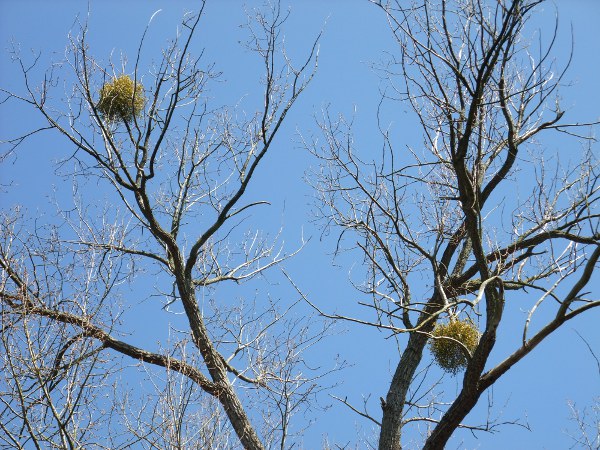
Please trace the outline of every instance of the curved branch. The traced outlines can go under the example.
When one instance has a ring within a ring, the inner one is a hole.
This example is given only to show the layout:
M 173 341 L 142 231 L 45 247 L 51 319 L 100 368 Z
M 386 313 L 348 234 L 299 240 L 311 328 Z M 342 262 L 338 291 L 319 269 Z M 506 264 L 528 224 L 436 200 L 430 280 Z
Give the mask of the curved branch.
M 13 312 L 28 315 L 35 315 L 52 319 L 58 322 L 65 324 L 73 325 L 81 329 L 81 335 L 86 337 L 95 339 L 101 342 L 104 348 L 108 348 L 137 360 L 175 371 L 191 379 L 206 392 L 214 396 L 218 397 L 221 391 L 217 385 L 206 378 L 204 374 L 193 366 L 170 356 L 151 352 L 129 344 L 115 338 L 98 326 L 94 325 L 89 319 L 76 315 L 47 308 L 39 307 L 26 307 Z

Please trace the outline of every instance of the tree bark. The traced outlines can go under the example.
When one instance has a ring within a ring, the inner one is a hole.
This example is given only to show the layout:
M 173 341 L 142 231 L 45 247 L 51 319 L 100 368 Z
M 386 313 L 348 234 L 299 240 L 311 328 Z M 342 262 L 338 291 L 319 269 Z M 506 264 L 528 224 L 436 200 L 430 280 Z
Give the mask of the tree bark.
M 382 406 L 383 415 L 379 443 L 379 450 L 401 450 L 401 439 L 403 411 L 407 393 L 412 381 L 415 372 L 421 361 L 424 348 L 428 339 L 426 335 L 414 333 L 410 335 L 407 346 L 398 364 L 391 383 L 385 402 Z
M 443 450 L 447 442 L 452 435 L 466 416 L 473 408 L 476 405 L 483 390 L 480 391 L 475 385 L 472 389 L 462 391 L 454 402 L 445 414 L 443 418 L 433 431 L 425 443 L 423 450 Z
M 410 334 L 406 349 L 403 352 L 391 382 L 385 401 L 382 405 L 383 414 L 379 442 L 379 450 L 401 450 L 401 438 L 404 407 L 408 390 L 412 383 L 414 375 L 422 359 L 424 349 L 428 340 L 428 333 L 432 331 L 435 325 L 435 320 L 424 323 L 440 307 L 440 298 L 435 294 L 429 301 L 425 309 L 421 314 L 418 323 L 422 332 L 414 332 Z
M 227 376 L 227 370 L 220 355 L 211 340 L 200 313 L 195 295 L 192 280 L 178 278 L 178 286 L 185 311 L 192 333 L 193 341 L 200 352 L 213 381 L 217 387 L 216 396 L 222 405 L 241 443 L 246 450 L 265 450 L 261 442 Z

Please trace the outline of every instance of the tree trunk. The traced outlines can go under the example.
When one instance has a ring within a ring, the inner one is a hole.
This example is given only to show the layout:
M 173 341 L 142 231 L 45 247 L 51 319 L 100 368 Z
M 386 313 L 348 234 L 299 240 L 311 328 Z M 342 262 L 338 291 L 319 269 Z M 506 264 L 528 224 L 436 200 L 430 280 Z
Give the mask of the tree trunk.
M 427 341 L 427 336 L 422 334 L 412 333 L 394 374 L 385 402 L 382 406 L 383 410 L 383 415 L 379 443 L 379 450 L 401 450 L 401 441 L 403 410 L 408 389 L 410 387 L 413 377 L 422 358 L 423 350 Z
M 227 376 L 227 370 L 217 350 L 210 339 L 202 318 L 200 314 L 191 280 L 186 280 L 182 282 L 178 282 L 178 286 L 184 307 L 192 332 L 194 342 L 201 354 L 212 379 L 218 387 L 217 397 L 222 405 L 241 443 L 246 450 L 264 450 L 264 446 L 258 437 L 244 409 Z
M 423 450 L 443 450 L 447 442 L 452 435 L 466 416 L 473 408 L 477 403 L 482 392 L 475 387 L 467 392 L 463 390 L 445 414 L 426 441 Z

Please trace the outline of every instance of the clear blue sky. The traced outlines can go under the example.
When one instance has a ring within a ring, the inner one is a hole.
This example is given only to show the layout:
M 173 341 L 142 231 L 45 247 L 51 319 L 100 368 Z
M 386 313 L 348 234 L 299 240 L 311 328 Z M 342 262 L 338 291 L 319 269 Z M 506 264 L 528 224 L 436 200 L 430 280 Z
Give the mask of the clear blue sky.
M 268 199 L 273 204 L 254 218 L 254 225 L 274 232 L 283 224 L 285 245 L 292 250 L 302 235 L 313 237 L 303 252 L 285 266 L 313 301 L 329 311 L 356 313 L 355 301 L 361 299 L 348 283 L 348 273 L 357 261 L 340 257 L 333 266 L 330 255 L 334 245 L 332 239 L 320 239 L 320 232 L 310 220 L 311 194 L 302 177 L 315 161 L 299 146 L 297 130 L 309 134 L 314 128 L 313 116 L 325 105 L 348 115 L 357 108 L 357 138 L 362 145 L 379 145 L 375 116 L 380 81 L 368 66 L 394 47 L 383 14 L 366 0 L 336 1 L 299 0 L 292 2 L 292 15 L 285 27 L 286 41 L 292 54 L 302 56 L 318 32 L 324 27 L 317 77 L 291 115 L 275 147 L 260 170 L 251 194 Z M 567 401 L 572 400 L 582 407 L 591 405 L 592 396 L 600 396 L 600 378 L 595 362 L 574 330 L 578 330 L 600 355 L 600 314 L 596 311 L 565 326 L 502 379 L 495 388 L 492 414 L 506 420 L 527 419 L 533 431 L 507 426 L 494 435 L 480 433 L 475 441 L 469 433 L 460 433 L 448 448 L 515 449 L 562 449 L 571 445 L 563 430 L 576 428 L 569 420 Z M 560 28 L 556 54 L 559 61 L 568 53 L 572 25 L 575 45 L 574 61 L 566 77 L 574 84 L 562 90 L 563 105 L 570 120 L 600 120 L 600 0 L 559 0 L 546 4 L 533 24 L 549 34 L 554 12 L 558 11 Z M 77 13 L 85 14 L 86 2 L 0 1 L 0 85 L 18 92 L 23 89 L 17 69 L 6 52 L 10 39 L 20 44 L 24 57 L 32 49 L 43 52 L 39 67 L 46 68 L 51 60 L 60 60 Z M 153 21 L 150 40 L 145 52 L 148 60 L 173 33 L 182 13 L 194 7 L 195 1 L 90 1 L 91 14 L 89 40 L 91 53 L 106 61 L 112 51 L 133 55 L 148 18 L 159 9 L 163 11 Z M 238 45 L 245 32 L 237 26 L 244 22 L 244 2 L 209 0 L 193 51 L 205 50 L 205 61 L 214 61 L 218 70 L 223 71 L 226 82 L 214 89 L 213 95 L 224 103 L 234 103 L 246 95 L 256 95 L 256 84 L 261 74 L 255 60 Z M 323 364 L 339 354 L 353 365 L 339 376 L 344 382 L 332 392 L 360 405 L 362 396 L 371 396 L 370 409 L 377 416 L 379 397 L 385 396 L 398 356 L 392 344 L 382 334 L 355 326 L 343 325 L 347 332 L 329 339 L 310 356 Z M 18 156 L 0 167 L 0 184 L 10 184 L 0 196 L 2 208 L 22 204 L 32 216 L 52 217 L 48 200 L 53 194 L 61 202 L 68 203 L 72 189 L 55 176 L 54 162 L 72 153 L 70 146 L 49 132 L 30 140 L 19 149 Z M 317 416 L 317 420 L 306 434 L 305 449 L 320 448 L 324 432 L 337 443 L 354 442 L 357 434 L 371 434 L 371 425 L 342 406 L 333 402 L 333 408 Z M 11 110 L 0 106 L 0 141 L 42 122 L 32 111 L 21 107 Z M 136 330 L 134 338 L 144 343 L 153 338 L 146 325 L 155 312 L 146 302 L 132 322 Z M 399 107 L 393 126 L 410 141 L 419 139 L 412 129 L 401 127 L 405 112 Z M 287 286 L 272 286 L 274 297 L 294 294 Z M 573 140 L 563 151 L 572 155 L 582 148 Z M 591 288 L 600 296 L 600 280 L 597 274 Z M 456 389 L 456 382 L 450 377 L 445 388 Z M 260 2 L 245 2 L 246 7 L 256 6 Z M 483 407 L 476 414 L 487 414 Z

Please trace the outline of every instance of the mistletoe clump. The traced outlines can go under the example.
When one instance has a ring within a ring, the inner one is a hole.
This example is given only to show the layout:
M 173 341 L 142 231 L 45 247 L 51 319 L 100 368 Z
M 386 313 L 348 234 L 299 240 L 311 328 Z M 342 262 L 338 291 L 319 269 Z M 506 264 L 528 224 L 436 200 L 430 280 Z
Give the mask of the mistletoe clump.
M 472 321 L 452 319 L 446 324 L 441 323 L 436 325 L 432 333 L 432 338 L 430 341 L 430 349 L 437 364 L 444 370 L 450 373 L 455 374 L 467 366 L 468 362 L 468 356 L 465 351 L 465 349 L 472 353 L 478 345 L 480 335 L 478 329 Z
M 98 111 L 103 115 L 105 119 L 112 122 L 119 121 L 130 123 L 135 117 L 139 117 L 143 110 L 145 103 L 144 89 L 142 84 L 133 80 L 127 75 L 122 75 L 104 84 L 100 90 L 99 94 L 100 98 L 97 107 Z

